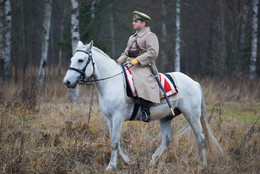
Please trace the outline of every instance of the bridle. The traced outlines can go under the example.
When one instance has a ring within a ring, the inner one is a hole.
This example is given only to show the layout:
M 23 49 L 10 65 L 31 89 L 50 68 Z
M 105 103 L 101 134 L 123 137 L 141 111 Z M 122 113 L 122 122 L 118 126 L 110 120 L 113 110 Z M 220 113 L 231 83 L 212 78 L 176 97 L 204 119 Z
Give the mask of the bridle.
M 91 78 L 93 75 L 95 70 L 95 66 L 94 66 L 95 64 L 92 57 L 92 54 L 91 49 L 89 52 L 82 50 L 76 50 L 75 53 L 78 52 L 82 52 L 88 55 L 88 59 L 86 64 L 83 68 L 82 70 L 77 68 L 69 67 L 68 71 L 69 70 L 73 70 L 81 74 L 80 75 L 80 76 L 78 80 L 79 82 L 79 84 L 87 84 L 86 80 L 85 82 L 86 77 L 85 72 L 86 68 L 89 64 L 91 61 L 93 69 L 93 74 L 92 72 Z
M 89 52 L 82 50 L 77 50 L 74 52 L 82 52 L 88 55 L 89 56 L 86 64 L 83 68 L 82 70 L 77 68 L 69 67 L 68 71 L 69 70 L 73 70 L 81 74 L 80 75 L 80 76 L 78 80 L 78 83 L 84 85 L 92 85 L 93 82 L 101 81 L 109 79 L 117 76 L 123 73 L 124 71 L 124 70 L 121 72 L 109 77 L 99 79 L 87 80 L 85 79 L 87 79 L 85 73 L 86 67 L 91 63 L 93 68 L 93 72 L 91 76 L 90 77 L 90 78 L 94 76 L 93 75 L 95 71 L 95 62 L 93 61 L 91 49 Z M 132 66 L 129 67 L 129 68 L 130 69 Z
M 86 68 L 90 62 L 92 62 L 93 70 L 93 74 L 95 70 L 95 68 L 94 64 L 95 64 L 93 61 L 92 56 L 92 52 L 91 51 L 87 52 L 83 50 L 76 50 L 76 52 L 82 52 L 88 55 L 88 57 L 89 55 L 88 60 L 86 64 L 82 70 L 76 68 L 70 67 L 69 66 L 69 70 L 73 70 L 81 74 L 81 76 L 85 77 L 85 72 Z

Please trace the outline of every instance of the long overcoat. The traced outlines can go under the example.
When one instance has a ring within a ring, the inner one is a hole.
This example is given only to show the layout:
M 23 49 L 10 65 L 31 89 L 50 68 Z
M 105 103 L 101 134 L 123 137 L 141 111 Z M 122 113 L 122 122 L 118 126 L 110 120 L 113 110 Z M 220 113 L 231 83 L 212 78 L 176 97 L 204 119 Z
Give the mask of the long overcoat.
M 136 57 L 138 59 L 139 63 L 131 68 L 131 71 L 133 75 L 134 85 L 135 86 L 138 97 L 149 101 L 157 104 L 160 103 L 160 90 L 156 80 L 149 67 L 147 66 L 151 63 L 156 72 L 157 72 L 157 67 L 156 69 L 155 61 L 159 53 L 159 44 L 157 36 L 153 33 L 151 32 L 149 27 L 146 27 L 140 31 L 136 32 L 135 34 L 130 36 L 129 41 L 128 39 L 127 47 L 120 57 L 119 57 L 118 61 L 123 64 L 128 63 L 127 65 L 130 66 L 130 61 L 134 59 L 134 57 L 128 57 L 128 51 L 131 47 L 131 51 L 136 49 L 136 44 L 133 44 L 137 36 L 137 43 L 140 48 L 141 49 L 143 54 L 140 55 Z

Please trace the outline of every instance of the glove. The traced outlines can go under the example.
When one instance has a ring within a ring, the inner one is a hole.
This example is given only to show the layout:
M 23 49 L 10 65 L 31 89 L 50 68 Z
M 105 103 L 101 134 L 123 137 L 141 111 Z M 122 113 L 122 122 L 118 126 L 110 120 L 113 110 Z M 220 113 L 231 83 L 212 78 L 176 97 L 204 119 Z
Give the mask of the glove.
M 132 64 L 134 67 L 137 63 L 138 65 L 138 61 L 139 62 L 137 58 L 136 58 L 130 61 L 131 66 Z
M 119 60 L 115 61 L 118 62 L 116 63 L 120 65 L 121 63 Z

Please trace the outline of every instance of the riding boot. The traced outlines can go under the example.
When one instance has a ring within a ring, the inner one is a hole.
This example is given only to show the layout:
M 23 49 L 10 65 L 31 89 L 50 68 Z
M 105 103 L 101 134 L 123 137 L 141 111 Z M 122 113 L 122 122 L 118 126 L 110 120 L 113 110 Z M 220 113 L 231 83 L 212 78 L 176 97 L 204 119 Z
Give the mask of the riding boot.
M 141 109 L 142 114 L 139 116 L 138 115 L 138 119 L 143 121 L 145 122 L 149 122 L 151 121 L 150 116 L 150 102 L 141 98 L 138 99 L 140 99 Z

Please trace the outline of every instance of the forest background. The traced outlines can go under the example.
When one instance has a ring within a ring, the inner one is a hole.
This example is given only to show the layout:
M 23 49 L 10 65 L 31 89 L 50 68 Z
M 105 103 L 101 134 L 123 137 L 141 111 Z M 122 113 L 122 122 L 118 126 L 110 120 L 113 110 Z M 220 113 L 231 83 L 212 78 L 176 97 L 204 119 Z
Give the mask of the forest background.
M 128 156 L 135 159 L 136 163 L 128 166 L 118 160 L 119 173 L 259 173 L 260 149 L 259 142 L 260 126 L 259 122 L 260 118 L 260 57 L 258 51 L 260 47 L 258 30 L 259 26 L 258 0 L 102 0 L 0 0 L 0 173 L 103 173 L 110 159 L 110 140 L 105 118 L 99 108 L 97 92 L 93 86 L 80 86 L 78 97 L 69 99 L 69 91 L 62 82 L 68 68 L 75 44 L 79 40 L 88 43 L 93 40 L 95 46 L 101 49 L 113 59 L 117 59 L 125 49 L 129 36 L 135 32 L 132 28 L 133 11 L 137 10 L 148 14 L 152 19 L 149 25 L 154 33 L 158 36 L 160 44 L 160 53 L 156 62 L 160 72 L 176 71 L 176 65 L 180 65 L 180 71 L 188 75 L 201 84 L 206 101 L 209 121 L 215 135 L 225 152 L 223 156 L 207 152 L 208 168 L 200 169 L 198 153 L 194 137 L 190 131 L 180 137 L 176 136 L 182 125 L 186 123 L 185 118 L 181 115 L 174 119 L 172 124 L 174 140 L 157 164 L 152 167 L 148 166 L 149 160 L 160 144 L 160 129 L 157 122 L 152 122 L 148 124 L 141 122 L 125 122 L 121 140 L 121 147 Z M 180 49 L 176 49 L 178 43 Z
M 250 65 L 253 63 L 256 67 L 253 71 L 259 78 L 260 70 L 259 53 L 253 62 L 251 57 L 252 53 L 252 39 L 253 26 L 252 22 L 253 14 L 253 0 L 231 0 L 227 1 L 219 0 L 198 0 L 194 1 L 188 0 L 180 1 L 181 8 L 180 17 L 180 66 L 181 71 L 188 75 L 199 77 L 240 78 L 243 77 L 247 78 L 250 73 Z M 87 43 L 93 40 L 95 45 L 101 49 L 113 59 L 117 59 L 125 49 L 127 41 L 130 35 L 134 33 L 132 26 L 133 11 L 138 10 L 148 14 L 152 19 L 150 23 L 151 30 L 158 36 L 160 44 L 160 52 L 157 63 L 160 72 L 165 72 L 174 71 L 175 58 L 176 20 L 176 0 L 144 0 L 140 1 L 108 0 L 79 0 L 79 27 L 80 39 L 83 43 Z M 11 66 L 15 71 L 15 77 L 17 80 L 17 69 L 23 69 L 23 75 L 30 66 L 38 67 L 40 65 L 42 50 L 41 42 L 44 40 L 44 29 L 43 25 L 44 9 L 44 1 L 40 0 L 11 0 L 11 15 L 12 19 L 11 26 Z M 70 1 L 54 0 L 51 5 L 50 30 L 47 62 L 47 66 L 54 65 L 66 69 L 69 61 L 72 55 L 71 38 L 71 17 L 72 9 Z M 3 9 L 5 1 L 2 0 L 1 8 Z M 0 19 L 3 21 L 5 16 L 3 14 Z M 259 41 L 260 35 L 255 35 Z M 256 43 L 259 51 L 260 44 Z M 3 57 L 0 65 L 3 66 Z M 2 36 L 5 30 L 1 30 Z M 1 38 L 1 43 L 5 40 Z

